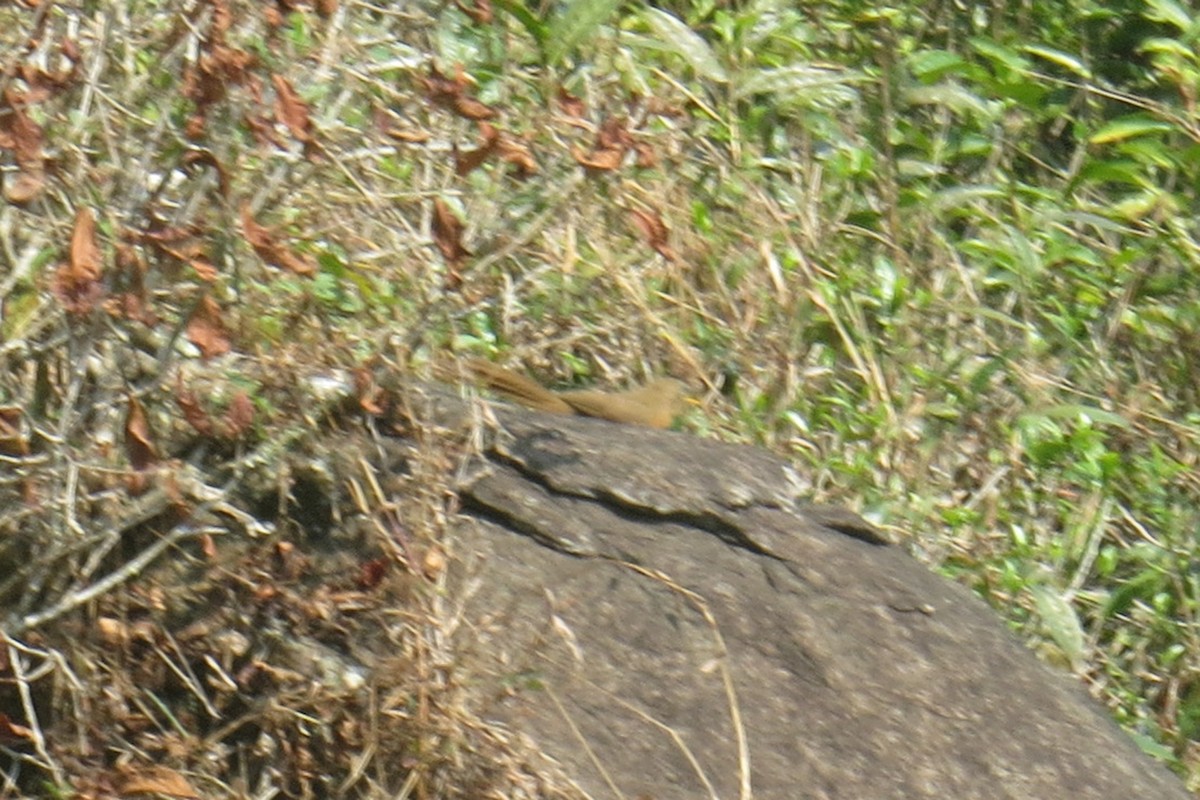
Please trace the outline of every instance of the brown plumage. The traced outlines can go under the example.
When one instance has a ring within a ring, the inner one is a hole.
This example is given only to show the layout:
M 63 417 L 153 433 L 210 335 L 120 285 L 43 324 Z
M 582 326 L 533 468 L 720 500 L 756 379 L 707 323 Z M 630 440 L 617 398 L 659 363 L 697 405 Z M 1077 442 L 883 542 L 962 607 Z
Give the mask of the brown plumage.
M 488 388 L 506 398 L 530 408 L 550 413 L 583 415 L 618 422 L 658 428 L 668 428 L 681 409 L 685 388 L 681 382 L 668 378 L 658 379 L 642 387 L 625 392 L 611 393 L 594 390 L 575 390 L 556 392 L 549 390 L 527 377 L 482 359 L 470 359 L 465 366 Z

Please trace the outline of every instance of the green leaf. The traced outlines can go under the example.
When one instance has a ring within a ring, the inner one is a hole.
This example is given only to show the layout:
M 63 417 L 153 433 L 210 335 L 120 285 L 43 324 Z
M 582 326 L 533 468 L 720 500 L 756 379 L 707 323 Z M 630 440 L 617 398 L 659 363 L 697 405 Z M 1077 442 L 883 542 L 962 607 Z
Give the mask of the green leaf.
M 998 116 L 1001 107 L 999 103 L 990 103 L 955 83 L 947 82 L 928 86 L 916 86 L 905 91 L 904 98 L 912 105 L 940 105 L 958 113 L 968 112 L 986 120 Z
M 1092 144 L 1105 144 L 1141 136 L 1171 131 L 1175 128 L 1170 123 L 1138 115 L 1119 118 L 1103 126 L 1087 140 Z
M 1092 71 L 1076 56 L 1059 50 L 1037 45 L 1026 45 L 1021 50 L 1056 64 L 1083 78 L 1092 78 Z
M 540 48 L 544 49 L 549 35 L 548 26 L 526 7 L 522 0 L 495 0 L 495 7 L 509 14 L 518 20 L 525 29 L 534 39 Z
M 1082 627 L 1074 608 L 1058 590 L 1041 584 L 1029 587 L 1044 629 L 1067 657 L 1072 669 L 1079 669 L 1085 660 L 1085 638 Z
M 1122 183 L 1139 187 L 1147 185 L 1147 179 L 1141 165 L 1131 160 L 1122 160 L 1099 161 L 1086 164 L 1080 172 L 1080 180 L 1091 182 L 1105 182 Z
M 1177 759 L 1173 750 L 1155 740 L 1149 736 L 1134 730 L 1128 730 L 1129 735 L 1133 738 L 1141 750 L 1148 755 L 1154 758 L 1167 763 L 1177 763 Z
M 546 54 L 548 62 L 553 65 L 558 63 L 574 50 L 580 43 L 594 36 L 603 25 L 610 20 L 622 4 L 623 0 L 572 0 L 563 12 L 552 19 L 548 25 Z
M 671 14 L 656 8 L 647 8 L 643 16 L 663 46 L 682 57 L 699 76 L 720 82 L 727 82 L 729 77 L 706 41 L 686 24 Z
M 1042 412 L 1047 418 L 1059 418 L 1076 419 L 1085 418 L 1095 423 L 1112 425 L 1127 429 L 1132 427 L 1131 423 L 1121 415 L 1092 406 L 1081 404 L 1062 404 L 1048 408 Z
M 1141 220 L 1152 213 L 1160 213 L 1165 210 L 1169 210 L 1174 204 L 1170 195 L 1156 188 L 1148 188 L 1144 191 L 1136 193 L 1108 207 L 1112 214 L 1119 218 L 1131 221 Z
M 909 67 L 916 77 L 929 81 L 936 80 L 949 72 L 960 72 L 965 67 L 967 62 L 958 54 L 942 50 L 930 50 L 913 53 L 908 59 Z
M 1196 61 L 1197 55 L 1194 47 L 1175 39 L 1156 37 L 1143 40 L 1138 47 L 1138 52 L 1143 53 L 1175 56 L 1183 62 Z
M 1155 21 L 1167 23 L 1175 26 L 1181 31 L 1186 32 L 1194 23 L 1194 19 L 1191 13 L 1185 8 L 1172 0 L 1143 0 L 1150 9 L 1142 14 L 1145 18 Z
M 929 202 L 929 208 L 936 213 L 949 210 L 961 210 L 976 200 L 1004 197 L 1007 193 L 1000 187 L 992 185 L 978 185 L 976 186 L 959 186 L 937 192 L 932 195 Z
M 768 94 L 775 95 L 780 101 L 797 105 L 842 104 L 851 102 L 857 98 L 857 92 L 846 84 L 865 80 L 856 73 L 807 65 L 793 65 L 775 69 L 764 69 L 752 72 L 738 88 L 737 95 Z
M 997 64 L 1002 65 L 1015 72 L 1022 73 L 1027 72 L 1031 64 L 1028 60 L 1012 49 L 1002 46 L 988 39 L 974 37 L 969 39 L 969 43 L 976 52 Z

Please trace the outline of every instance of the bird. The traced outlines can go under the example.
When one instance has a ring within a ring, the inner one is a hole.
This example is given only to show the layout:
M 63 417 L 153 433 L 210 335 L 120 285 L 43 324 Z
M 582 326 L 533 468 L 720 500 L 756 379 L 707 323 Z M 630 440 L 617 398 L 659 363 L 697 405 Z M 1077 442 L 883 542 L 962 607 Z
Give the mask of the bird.
M 668 428 L 681 411 L 685 392 L 684 383 L 671 378 L 658 378 L 643 386 L 623 392 L 605 392 L 597 390 L 551 391 L 530 378 L 486 360 L 476 358 L 467 360 L 465 365 L 485 387 L 510 400 L 532 409 L 554 414 L 587 416 L 622 423 L 658 428 Z

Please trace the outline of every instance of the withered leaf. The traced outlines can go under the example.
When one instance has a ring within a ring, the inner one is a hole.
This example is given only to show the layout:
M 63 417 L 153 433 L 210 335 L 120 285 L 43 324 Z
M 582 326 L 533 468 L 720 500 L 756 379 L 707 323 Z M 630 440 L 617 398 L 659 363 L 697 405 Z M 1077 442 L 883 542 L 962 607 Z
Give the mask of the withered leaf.
M 427 96 L 431 103 L 450 110 L 463 117 L 478 121 L 492 118 L 497 115 L 497 111 L 464 92 L 469 83 L 461 65 L 456 66 L 455 76 L 451 78 L 445 76 L 431 63 L 428 76 L 422 79 Z
M 101 267 L 100 251 L 95 239 L 95 224 L 91 209 L 81 206 L 76 214 L 68 260 L 58 268 L 54 280 L 54 290 L 65 310 L 74 314 L 87 314 L 94 308 L 102 293 L 102 287 L 100 283 Z
M 105 302 L 105 308 L 112 315 L 138 321 L 148 326 L 155 326 L 159 320 L 149 306 L 144 278 L 147 270 L 147 265 L 136 248 L 127 241 L 117 243 L 114 260 L 116 277 L 115 282 L 122 290 Z M 136 238 L 136 234 L 127 230 L 122 233 L 122 239 Z
M 591 173 L 614 171 L 620 168 L 627 150 L 635 145 L 635 141 L 628 131 L 624 120 L 617 117 L 607 117 L 601 125 L 591 152 L 585 153 L 573 147 L 572 154 L 576 161 L 583 166 Z
M 262 8 L 263 17 L 266 24 L 269 28 L 274 29 L 281 27 L 284 23 L 284 18 L 282 13 L 279 8 L 275 6 L 267 5 Z
M 23 415 L 21 408 L 14 406 L 2 406 L 0 410 L 0 453 L 11 456 L 24 456 L 29 454 L 29 446 L 28 437 L 22 429 L 21 422 Z
M 313 142 L 312 127 L 308 105 L 302 100 L 288 81 L 276 73 L 271 79 L 276 91 L 275 112 L 277 117 L 288 129 L 297 140 L 306 143 Z
M 653 149 L 648 143 L 642 142 L 635 142 L 633 148 L 637 154 L 637 166 L 643 168 L 651 168 L 657 165 L 658 161 L 657 155 Z
M 263 146 L 272 145 L 281 149 L 285 148 L 283 140 L 278 136 L 274 125 L 263 115 L 247 113 L 243 115 L 243 121 L 258 144 Z
M 248 394 L 244 391 L 239 391 L 232 399 L 225 415 L 225 429 L 228 436 L 235 439 L 242 437 L 254 421 L 254 405 Z
M 451 268 L 455 269 L 471 254 L 463 245 L 461 241 L 464 229 L 463 224 L 452 211 L 447 203 L 440 198 L 435 198 L 432 225 L 435 244 Z
M 407 128 L 393 127 L 385 128 L 384 133 L 391 138 L 398 141 L 415 144 L 423 143 L 428 141 L 432 138 L 432 134 L 426 131 Z
M 77 66 L 73 61 L 70 68 L 56 73 L 49 72 L 33 64 L 27 63 L 21 65 L 18 69 L 22 79 L 28 88 L 25 100 L 29 103 L 39 103 L 52 97 L 59 93 L 69 86 L 75 76 Z
M 518 177 L 524 179 L 538 173 L 538 164 L 525 142 L 514 138 L 506 134 L 502 134 L 495 149 L 502 160 L 515 168 Z
M 494 13 L 492 7 L 491 0 L 475 0 L 470 4 L 463 2 L 463 0 L 455 0 L 455 4 L 460 10 L 477 24 L 483 25 L 492 23 L 494 19 Z
M 186 326 L 187 339 L 200 349 L 202 358 L 207 359 L 229 352 L 231 348 L 227 330 L 221 318 L 220 308 L 210 295 L 206 294 L 197 305 Z
M 607 149 L 597 150 L 587 153 L 578 148 L 572 148 L 572 156 L 578 163 L 590 172 L 605 172 L 618 170 L 624 157 L 624 149 Z
M 64 38 L 60 43 L 60 51 L 63 56 L 73 63 L 77 64 L 81 59 L 81 53 L 79 49 L 78 44 L 73 38 Z
M 670 262 L 675 262 L 678 257 L 674 250 L 669 245 L 669 230 L 657 211 L 648 212 L 636 209 L 630 209 L 631 219 L 642 235 L 643 239 L 657 252 L 665 259 Z
M 43 152 L 44 130 L 27 114 L 28 96 L 24 93 L 11 88 L 4 92 L 0 108 L 0 148 L 11 149 L 19 171 L 17 177 L 6 183 L 5 192 L 6 199 L 16 204 L 25 204 L 41 196 L 45 186 L 45 157 Z
M 24 726 L 15 723 L 5 714 L 0 711 L 0 742 L 6 745 L 10 745 L 18 743 L 26 744 L 36 740 L 33 730 Z
M 472 97 L 464 95 L 456 98 L 451 106 L 452 110 L 460 116 L 477 121 L 491 119 L 497 116 L 497 112 L 491 107 Z
M 373 589 L 381 583 L 387 572 L 390 565 L 388 559 L 381 557 L 360 564 L 358 583 L 359 588 L 366 590 Z
M 183 155 L 182 163 L 187 167 L 200 166 L 210 166 L 217 174 L 219 191 L 223 197 L 228 198 L 230 193 L 230 184 L 227 172 L 212 151 L 205 149 L 193 148 Z
M 184 127 L 184 133 L 186 138 L 191 141 L 195 141 L 204 138 L 207 124 L 206 116 L 202 113 L 197 113 L 188 117 Z
M 421 79 L 426 91 L 427 96 L 433 103 L 444 104 L 451 102 L 453 98 L 462 94 L 468 84 L 467 79 L 461 65 L 457 66 L 454 78 L 443 75 L 435 64 L 431 63 L 426 77 Z
M 193 391 L 184 387 L 181 378 L 177 381 L 175 396 L 176 403 L 182 412 L 186 421 L 191 425 L 194 430 L 202 436 L 212 436 L 214 428 L 212 420 L 206 409 L 202 406 L 198 397 Z
M 307 256 L 294 253 L 283 244 L 276 241 L 270 231 L 256 222 L 248 204 L 243 204 L 241 211 L 241 219 L 244 238 L 265 263 L 302 275 L 310 276 L 317 272 L 317 264 L 315 260 Z
M 455 170 L 458 175 L 465 176 L 494 156 L 514 168 L 518 177 L 523 179 L 537 173 L 538 166 L 531 152 L 525 143 L 496 128 L 489 123 L 483 122 L 479 126 L 484 139 L 477 149 L 463 153 L 454 147 Z
M 199 793 L 190 784 L 182 774 L 167 767 L 154 765 L 131 768 L 122 776 L 119 792 L 123 795 L 165 795 L 183 800 L 200 797 Z
M 215 41 L 220 42 L 224 41 L 224 35 L 231 27 L 233 23 L 233 16 L 228 4 L 227 0 L 212 0 L 210 4 L 212 8 L 212 37 Z
M 625 120 L 619 117 L 608 117 L 602 123 L 597 135 L 596 143 L 594 149 L 598 150 L 615 149 L 623 149 L 633 146 L 634 139 L 627 129 Z
M 141 403 L 131 394 L 128 398 L 127 415 L 125 425 L 125 436 L 126 452 L 131 464 L 136 471 L 142 472 L 158 463 L 158 455 L 145 411 Z
M 500 132 L 493 126 L 485 122 L 480 124 L 480 130 L 484 140 L 476 150 L 460 152 L 455 144 L 453 151 L 456 175 L 465 176 L 481 165 L 495 153 L 497 145 L 500 139 Z
M 569 93 L 565 88 L 560 86 L 558 90 L 557 99 L 560 107 L 564 113 L 573 118 L 583 118 L 586 112 L 585 104 L 580 98 Z
M 10 202 L 16 205 L 25 205 L 42 195 L 45 188 L 45 173 L 40 167 L 34 170 L 23 169 L 11 180 L 5 183 L 5 198 Z

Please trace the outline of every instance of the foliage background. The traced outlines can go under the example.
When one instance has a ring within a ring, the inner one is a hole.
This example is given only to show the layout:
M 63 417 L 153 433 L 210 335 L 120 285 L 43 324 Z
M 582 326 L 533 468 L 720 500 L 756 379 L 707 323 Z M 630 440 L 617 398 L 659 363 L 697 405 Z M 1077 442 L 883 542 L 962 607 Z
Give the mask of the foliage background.
M 1044 656 L 1074 670 L 1141 744 L 1200 790 L 1200 577 L 1197 378 L 1200 317 L 1200 21 L 1190 5 L 1172 0 L 1054 3 L 541 2 L 439 4 L 160 2 L 15 4 L 0 9 L 5 99 L 0 135 L 7 203 L 0 211 L 0 399 L 6 457 L 19 462 L 64 441 L 92 468 L 121 471 L 138 464 L 128 433 L 132 395 L 161 430 L 197 422 L 189 407 L 228 421 L 229 441 L 268 441 L 295 419 L 262 382 L 240 380 L 233 366 L 215 387 L 182 384 L 183 364 L 250 358 L 288 375 L 301 366 L 352 366 L 385 357 L 427 376 L 462 354 L 502 360 L 559 385 L 626 385 L 666 371 L 693 382 L 700 401 L 680 425 L 697 435 L 760 444 L 795 460 L 817 499 L 852 505 L 932 567 L 975 588 Z M 94 256 L 79 252 L 77 209 L 95 214 Z M 87 366 L 117 353 L 132 363 L 98 379 Z M 607 120 L 622 132 L 608 155 L 599 135 Z

